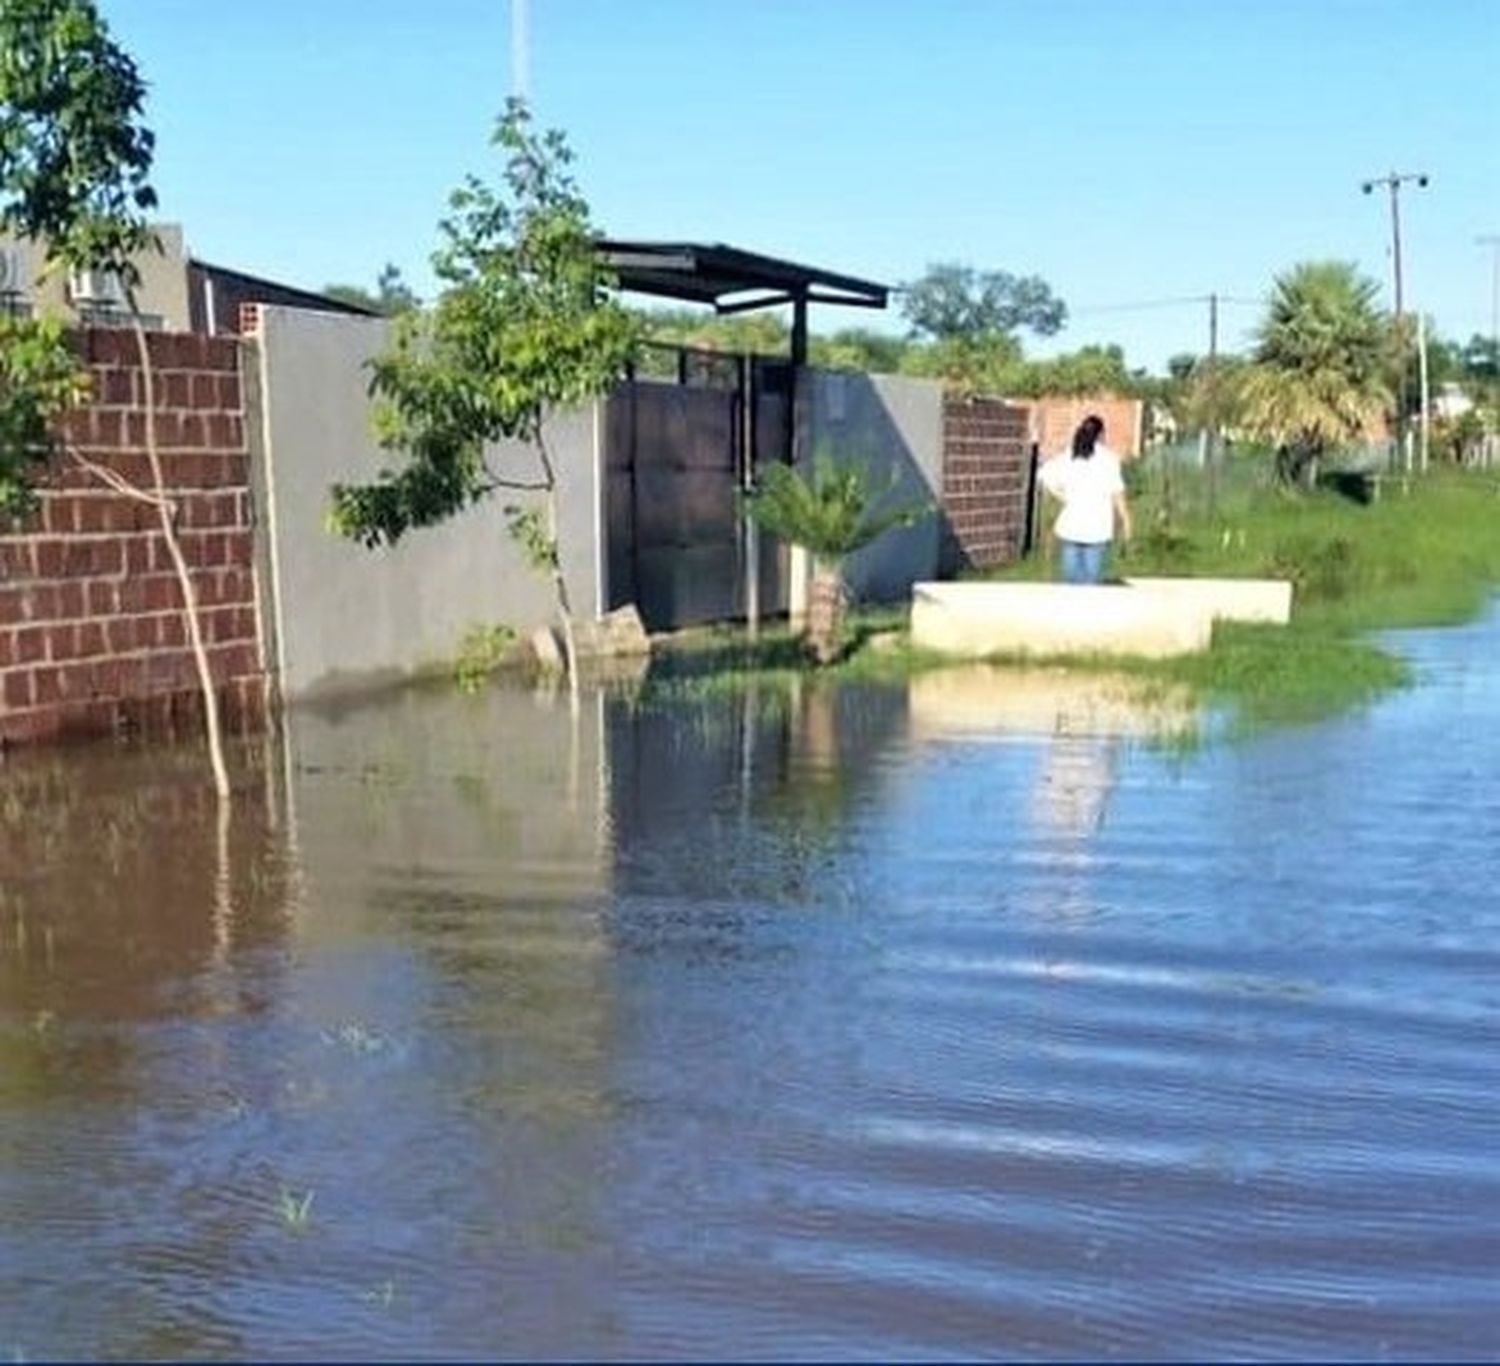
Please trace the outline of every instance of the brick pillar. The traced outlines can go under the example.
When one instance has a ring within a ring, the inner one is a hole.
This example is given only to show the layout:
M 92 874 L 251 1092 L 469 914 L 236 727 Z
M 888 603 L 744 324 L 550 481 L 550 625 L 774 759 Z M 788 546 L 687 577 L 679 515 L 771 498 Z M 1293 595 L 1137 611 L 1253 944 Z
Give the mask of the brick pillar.
M 947 526 L 943 556 L 945 573 L 994 567 L 1019 558 L 1024 549 L 1030 478 L 1029 420 L 1027 411 L 992 398 L 965 399 L 951 396 L 945 399 L 943 415 L 943 509 Z

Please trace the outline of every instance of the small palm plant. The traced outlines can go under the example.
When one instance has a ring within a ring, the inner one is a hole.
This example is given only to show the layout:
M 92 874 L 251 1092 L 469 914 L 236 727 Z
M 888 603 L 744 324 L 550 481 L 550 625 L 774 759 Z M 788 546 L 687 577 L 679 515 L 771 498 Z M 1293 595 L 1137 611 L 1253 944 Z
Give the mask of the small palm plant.
M 808 478 L 788 465 L 773 465 L 765 472 L 758 489 L 747 498 L 748 510 L 755 522 L 787 543 L 805 548 L 813 560 L 805 638 L 808 650 L 818 665 L 833 663 L 839 656 L 845 595 L 843 569 L 846 558 L 895 527 L 910 525 L 930 513 L 930 505 L 920 501 L 884 506 L 898 481 L 895 472 L 888 488 L 872 494 L 863 467 L 854 464 L 838 465 L 826 451 L 818 452 Z

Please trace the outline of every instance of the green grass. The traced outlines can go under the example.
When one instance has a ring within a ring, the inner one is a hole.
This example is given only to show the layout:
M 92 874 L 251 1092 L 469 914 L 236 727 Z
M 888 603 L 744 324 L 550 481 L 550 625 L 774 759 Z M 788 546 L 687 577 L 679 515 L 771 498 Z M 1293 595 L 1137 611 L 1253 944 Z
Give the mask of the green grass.
M 280 1192 L 277 1204 L 278 1211 L 285 1226 L 295 1230 L 304 1230 L 310 1225 L 311 1213 L 315 1193 L 311 1190 L 299 1195 L 283 1187 Z
M 1205 655 L 1132 665 L 1140 671 L 1184 682 L 1201 695 L 1229 706 L 1242 726 L 1304 721 L 1359 705 L 1410 680 L 1410 669 L 1364 634 L 1375 629 L 1460 623 L 1477 615 L 1500 579 L 1500 484 L 1492 476 L 1443 469 L 1409 481 L 1387 480 L 1378 501 L 1364 505 L 1330 492 L 1295 494 L 1235 479 L 1217 511 L 1163 520 L 1159 490 L 1150 487 L 1135 499 L 1136 542 L 1113 566 L 1119 575 L 1255 576 L 1290 579 L 1294 586 L 1294 623 L 1288 628 L 1221 625 Z M 1050 563 L 1037 555 L 997 575 L 1009 579 L 1050 578 Z
M 923 669 L 953 665 L 950 657 L 912 647 L 908 634 L 906 609 L 874 607 L 850 611 L 844 625 L 845 653 L 838 662 L 820 669 L 811 664 L 799 633 L 782 621 L 763 625 L 753 640 L 740 625 L 719 625 L 683 631 L 663 642 L 654 655 L 648 695 L 651 700 L 697 700 L 737 694 L 752 684 L 762 688 L 788 688 L 810 678 L 829 681 L 899 681 Z
M 1411 680 L 1409 667 L 1367 635 L 1373 629 L 1460 623 L 1480 611 L 1500 577 L 1500 483 L 1490 476 L 1440 469 L 1406 484 L 1389 480 L 1377 502 L 1363 505 L 1332 493 L 1289 494 L 1255 479 L 1247 463 L 1230 477 L 1218 510 L 1162 518 L 1160 492 L 1147 480 L 1135 499 L 1136 543 L 1114 566 L 1118 574 L 1285 577 L 1294 583 L 1294 618 L 1289 628 L 1221 624 L 1207 653 L 1165 660 L 1108 657 L 1029 659 L 1024 662 L 1115 673 L 1186 686 L 1198 699 L 1224 710 L 1231 732 L 1308 721 L 1357 707 Z M 796 635 L 780 624 L 751 642 L 739 627 L 686 633 L 669 647 L 652 677 L 652 697 L 706 699 L 756 686 L 787 687 L 811 673 Z M 912 648 L 904 633 L 905 611 L 852 613 L 844 660 L 816 674 L 829 680 L 898 680 L 954 661 Z M 994 575 L 1006 581 L 1051 578 L 1051 563 L 1037 555 Z M 1180 474 L 1174 492 L 1175 507 L 1201 505 L 1200 493 Z
M 1147 673 L 1182 683 L 1204 699 L 1227 707 L 1234 727 L 1243 731 L 1270 725 L 1310 721 L 1368 703 L 1383 692 L 1409 682 L 1411 672 L 1405 662 L 1362 637 L 1295 626 L 1289 628 L 1225 623 L 1216 628 L 1212 648 L 1205 653 L 1149 663 Z

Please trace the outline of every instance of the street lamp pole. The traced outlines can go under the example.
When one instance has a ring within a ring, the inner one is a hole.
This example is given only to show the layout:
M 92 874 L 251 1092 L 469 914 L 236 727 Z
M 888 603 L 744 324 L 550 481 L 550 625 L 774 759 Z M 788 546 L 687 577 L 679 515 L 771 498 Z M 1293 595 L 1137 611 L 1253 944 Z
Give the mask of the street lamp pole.
M 1491 345 L 1490 363 L 1495 368 L 1492 378 L 1491 403 L 1500 409 L 1500 234 L 1485 234 L 1476 239 L 1477 245 L 1490 247 L 1492 254 Z M 1492 410 L 1491 421 L 1485 439 L 1485 460 L 1487 466 L 1493 458 L 1496 442 L 1493 430 L 1494 415 Z
M 1403 284 L 1400 221 L 1400 189 L 1405 184 L 1413 184 L 1420 188 L 1428 187 L 1429 177 L 1424 173 L 1401 173 L 1392 171 L 1386 175 L 1362 181 L 1361 188 L 1366 195 L 1372 194 L 1378 184 L 1388 188 L 1391 215 L 1395 316 L 1398 371 L 1397 380 L 1398 395 L 1397 424 L 1398 440 L 1404 451 L 1406 432 L 1405 398 L 1406 390 Z
M 530 96 L 529 45 L 529 0 L 510 0 L 511 40 L 511 97 L 521 101 L 529 101 Z
M 1500 234 L 1481 235 L 1476 240 L 1477 245 L 1490 247 L 1492 254 L 1491 344 L 1495 354 L 1495 363 L 1500 367 Z

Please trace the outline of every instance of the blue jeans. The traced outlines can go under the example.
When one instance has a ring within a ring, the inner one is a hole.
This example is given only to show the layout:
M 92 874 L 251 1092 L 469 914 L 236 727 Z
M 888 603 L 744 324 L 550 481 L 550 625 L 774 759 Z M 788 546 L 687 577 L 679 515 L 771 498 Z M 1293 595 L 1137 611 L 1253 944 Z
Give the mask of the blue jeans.
M 1070 584 L 1099 584 L 1103 579 L 1109 547 L 1109 542 L 1087 543 L 1059 540 L 1060 564 L 1063 581 Z

